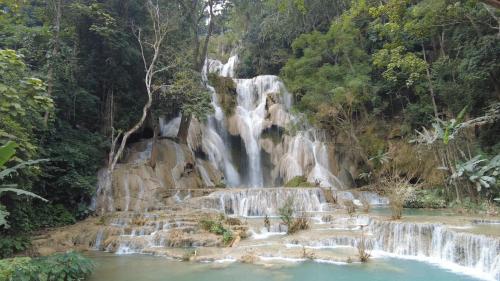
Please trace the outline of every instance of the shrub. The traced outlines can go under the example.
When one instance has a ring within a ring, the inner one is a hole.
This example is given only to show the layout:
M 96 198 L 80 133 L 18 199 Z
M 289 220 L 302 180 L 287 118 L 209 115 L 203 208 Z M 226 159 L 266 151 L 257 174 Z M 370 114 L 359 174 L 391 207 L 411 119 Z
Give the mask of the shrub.
M 225 245 L 229 244 L 233 241 L 234 237 L 231 231 L 231 230 L 225 228 L 222 222 L 225 219 L 222 215 L 217 221 L 213 220 L 204 219 L 200 220 L 199 224 L 201 228 L 209 232 L 213 233 L 217 235 L 222 235 L 223 241 Z M 234 222 L 236 221 L 231 221 Z
M 32 244 L 27 236 L 20 235 L 16 236 L 9 236 L 5 235 L 5 236 L 0 237 L 0 258 L 5 258 L 10 257 L 14 254 L 25 250 Z
M 357 245 L 358 253 L 360 262 L 367 262 L 369 259 L 371 255 L 367 250 L 366 244 L 365 233 L 363 229 L 364 226 L 361 226 L 362 232 L 361 238 L 358 244 Z
M 418 190 L 413 193 L 405 202 L 405 207 L 408 208 L 446 208 L 446 201 L 443 196 L 443 194 L 440 194 L 441 191 L 437 189 L 426 189 L 422 190 Z
M 94 268 L 94 263 L 89 259 L 76 252 L 69 252 L 61 254 L 55 254 L 50 256 L 31 259 L 29 258 L 19 258 L 0 260 L 0 277 L 5 278 L 4 280 L 36 280 L 57 281 L 61 280 L 68 281 L 74 281 L 83 280 L 91 274 Z
M 306 216 L 302 215 L 298 218 L 294 218 L 294 212 L 293 208 L 294 202 L 292 197 L 288 197 L 285 203 L 278 211 L 283 224 L 287 226 L 287 234 L 292 234 L 300 230 L 304 230 L 309 228 L 309 220 Z
M 369 213 L 371 209 L 371 205 L 369 199 L 368 200 L 367 196 L 362 196 L 360 201 L 361 201 L 363 209 L 363 210 L 365 213 Z
M 208 77 L 210 83 L 215 89 L 218 95 L 218 99 L 221 106 L 225 114 L 229 116 L 233 114 L 234 108 L 236 108 L 237 100 L 236 84 L 234 82 L 232 78 L 219 76 L 211 72 Z
M 222 234 L 223 236 L 223 241 L 225 245 L 229 245 L 234 239 L 233 233 L 231 231 L 227 230 Z
M 401 219 L 403 210 L 406 200 L 410 198 L 415 191 L 416 186 L 410 183 L 412 177 L 404 177 L 400 176 L 396 173 L 391 174 L 393 175 L 384 178 L 381 182 L 384 188 L 386 194 L 389 200 L 389 206 L 391 210 L 392 215 L 392 219 Z
M 289 227 L 288 230 L 288 234 L 292 234 L 297 232 L 298 231 L 302 230 L 306 230 L 310 228 L 309 220 L 310 219 L 303 215 L 299 217 L 294 219 L 293 219 L 292 223 Z
M 271 228 L 271 225 L 269 217 L 266 215 L 264 219 L 264 226 L 267 230 L 269 232 Z
M 288 197 L 285 202 L 283 206 L 279 208 L 278 212 L 282 221 L 282 224 L 286 225 L 289 230 L 293 220 L 293 214 L 294 212 L 293 207 L 294 201 L 292 197 Z
M 19 268 L 26 268 L 31 261 L 31 258 L 27 257 L 17 257 L 19 258 L 4 259 L 0 260 L 0 280 L 11 280 L 11 277 L 14 272 Z
M 343 203 L 346 208 L 347 213 L 352 217 L 356 212 L 356 205 L 351 200 L 347 200 L 343 202 Z

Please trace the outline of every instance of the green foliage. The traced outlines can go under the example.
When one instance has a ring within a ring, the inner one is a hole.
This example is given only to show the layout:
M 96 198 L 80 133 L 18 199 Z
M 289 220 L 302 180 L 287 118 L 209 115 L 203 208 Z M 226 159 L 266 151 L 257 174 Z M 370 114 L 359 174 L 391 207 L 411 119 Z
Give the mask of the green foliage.
M 223 241 L 225 245 L 229 245 L 234 239 L 233 234 L 231 231 L 227 231 L 222 234 L 223 236 Z
M 288 197 L 282 206 L 278 209 L 278 213 L 283 224 L 285 224 L 289 229 L 293 222 L 294 208 L 293 210 L 294 204 L 294 202 L 293 197 Z
M 309 219 L 303 215 L 295 217 L 294 205 L 294 201 L 293 197 L 288 197 L 282 206 L 278 209 L 278 213 L 283 224 L 287 226 L 287 234 L 292 234 L 298 232 L 296 231 L 304 230 L 309 228 Z
M 447 202 L 444 199 L 442 189 L 423 189 L 421 190 L 417 190 L 414 192 L 406 199 L 404 207 L 407 208 L 434 208 L 432 209 L 444 208 L 447 206 Z
M 315 185 L 307 181 L 307 179 L 303 176 L 296 176 L 283 185 L 286 187 L 312 187 Z
M 17 157 L 26 158 L 33 156 L 37 149 L 37 144 L 34 135 L 34 128 L 43 128 L 43 117 L 45 112 L 53 110 L 53 102 L 51 98 L 47 96 L 44 83 L 39 79 L 28 76 L 27 69 L 21 55 L 12 50 L 6 50 L 0 49 L 0 118 L 2 122 L 0 125 L 0 141 L 4 142 L 8 140 L 14 140 L 19 146 L 20 153 Z
M 322 114 L 330 108 L 344 107 L 359 111 L 364 102 L 368 100 L 371 90 L 369 56 L 363 48 L 365 43 L 358 25 L 362 24 L 356 19 L 363 17 L 367 12 L 366 8 L 361 5 L 352 8 L 340 16 L 337 20 L 333 21 L 327 33 L 314 32 L 301 35 L 292 44 L 294 56 L 288 60 L 282 71 L 289 90 L 295 94 L 299 109 L 306 111 L 319 124 L 331 122 L 331 116 Z
M 11 159 L 14 155 L 16 151 L 15 148 L 18 145 L 13 142 L 9 141 L 4 145 L 0 147 L 0 198 L 2 195 L 2 193 L 7 192 L 15 193 L 17 195 L 24 195 L 42 200 L 43 201 L 47 201 L 47 200 L 31 192 L 24 190 L 16 188 L 18 186 L 15 184 L 5 184 L 6 178 L 10 175 L 17 172 L 17 170 L 30 165 L 39 163 L 44 160 L 24 161 L 10 168 L 4 168 L 3 165 Z M 5 209 L 4 205 L 0 203 L 0 227 L 8 228 L 10 227 L 6 218 L 10 214 Z
M 8 281 L 12 280 L 12 276 L 16 270 L 16 269 L 21 268 L 27 268 L 31 261 L 31 258 L 27 257 L 15 257 L 17 258 L 7 259 L 1 259 L 0 262 L 0 280 L 4 280 Z
M 229 27 L 242 37 L 242 50 L 240 54 L 240 63 L 237 70 L 237 77 L 248 78 L 261 74 L 279 74 L 280 70 L 290 57 L 291 49 L 291 43 L 300 35 L 314 30 L 321 31 L 327 31 L 332 20 L 348 6 L 349 1 L 341 0 L 318 0 L 314 1 L 292 0 L 274 0 L 260 1 L 236 0 L 231 15 L 231 20 Z
M 16 253 L 21 252 L 29 248 L 31 245 L 30 241 L 28 237 L 24 235 L 18 235 L 14 236 L 0 236 L 0 258 L 7 258 L 12 256 Z M 0 279 L 0 280 L 4 280 L 5 279 Z M 2 276 L 1 273 L 0 276 Z
M 211 72 L 208 77 L 210 84 L 214 87 L 216 91 L 218 96 L 218 100 L 226 116 L 231 116 L 237 104 L 237 97 L 236 86 L 232 78 L 219 76 Z
M 226 245 L 230 244 L 234 239 L 234 237 L 232 231 L 224 226 L 223 223 L 224 217 L 222 216 L 216 220 L 204 219 L 200 220 L 199 224 L 201 228 L 205 230 L 206 231 L 213 233 L 217 235 L 222 235 L 223 243 Z
M 205 120 L 208 115 L 213 112 L 213 108 L 211 105 L 211 98 L 210 94 L 204 86 L 200 83 L 201 79 L 200 74 L 189 69 L 184 69 L 174 74 L 173 84 L 169 88 L 167 93 L 163 94 L 163 96 L 167 95 L 171 95 L 171 97 L 165 97 L 180 101 L 181 112 L 187 114 L 194 116 L 201 120 Z
M 452 174 L 451 179 L 452 181 L 463 180 L 469 181 L 475 187 L 478 192 L 480 192 L 484 189 L 486 193 L 498 195 L 500 194 L 500 154 L 490 159 L 488 159 L 481 155 L 477 155 L 468 161 L 463 163 L 456 164 L 456 171 Z
M 3 280 L 39 280 L 54 281 L 61 280 L 76 281 L 83 280 L 91 274 L 94 268 L 93 262 L 89 259 L 76 252 L 68 252 L 63 254 L 55 254 L 47 257 L 35 258 L 17 258 L 0 260 L 0 276 L 5 277 Z

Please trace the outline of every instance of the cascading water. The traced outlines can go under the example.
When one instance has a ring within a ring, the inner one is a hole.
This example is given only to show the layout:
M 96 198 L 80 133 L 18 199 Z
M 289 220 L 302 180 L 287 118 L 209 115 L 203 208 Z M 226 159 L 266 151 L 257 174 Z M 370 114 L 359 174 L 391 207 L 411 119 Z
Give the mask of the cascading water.
M 297 176 L 305 175 L 309 182 L 316 183 L 320 186 L 325 187 L 333 187 L 342 188 L 343 184 L 331 173 L 329 168 L 328 153 L 325 143 L 320 140 L 319 136 L 312 130 L 300 131 L 294 136 L 290 137 L 286 136 L 283 143 L 285 148 L 285 154 L 278 156 L 277 174 L 287 182 Z
M 218 209 L 224 211 L 227 215 L 250 216 L 274 216 L 278 215 L 278 209 L 281 208 L 288 198 L 293 199 L 293 207 L 296 212 L 318 212 L 322 211 L 326 205 L 326 201 L 322 191 L 317 188 L 296 188 L 292 189 L 276 188 L 268 188 L 264 189 L 244 189 L 213 192 L 206 199 L 204 207 Z
M 219 168 L 223 172 L 226 179 L 226 184 L 231 187 L 240 185 L 240 176 L 235 168 L 229 152 L 230 150 L 227 139 L 227 132 L 225 124 L 225 115 L 218 101 L 217 94 L 214 88 L 208 84 L 208 80 L 206 72 L 207 68 L 212 70 L 217 69 L 225 74 L 234 74 L 234 65 L 231 65 L 238 59 L 235 59 L 226 65 L 221 65 L 219 61 L 215 61 L 219 63 L 214 69 L 214 61 L 208 59 L 203 69 L 202 77 L 212 95 L 211 103 L 214 109 L 214 114 L 208 117 L 207 125 L 204 127 L 202 145 L 205 152 L 208 156 L 211 162 Z
M 267 112 L 266 109 L 267 96 L 272 93 L 280 93 L 281 89 L 278 77 L 268 75 L 266 76 L 261 76 L 251 79 L 235 79 L 237 92 L 237 99 L 238 105 L 236 109 L 235 116 L 240 135 L 244 143 L 248 157 L 249 179 L 248 185 L 252 187 L 263 187 L 264 185 L 261 156 L 260 136 L 265 126 Z
M 159 120 L 160 132 L 161 136 L 170 137 L 176 137 L 178 132 L 181 120 L 181 115 L 177 117 L 172 119 L 168 122 L 166 122 L 164 117 L 160 117 Z
M 284 129 L 292 121 L 296 121 L 297 117 L 289 113 L 291 106 L 291 97 L 279 77 L 271 75 L 263 75 L 250 79 L 238 79 L 234 78 L 235 65 L 238 61 L 237 56 L 232 56 L 225 65 L 219 61 L 209 59 L 204 69 L 221 76 L 232 77 L 236 86 L 237 98 L 237 104 L 234 115 L 230 117 L 230 133 L 239 135 L 244 143 L 247 161 L 244 177 L 246 181 L 244 185 L 252 187 L 261 187 L 275 184 L 281 179 L 286 182 L 297 176 L 305 176 L 308 181 L 324 187 L 343 187 L 339 180 L 330 172 L 328 162 L 328 153 L 325 144 L 320 140 L 309 126 L 303 126 L 307 130 L 299 131 L 293 136 L 284 136 L 280 145 L 276 146 L 272 143 L 265 141 L 262 137 L 263 132 L 274 127 Z M 274 172 L 271 172 L 271 182 L 265 182 L 265 169 L 263 165 L 263 149 L 271 155 L 271 161 L 274 166 Z M 213 95 L 213 103 L 216 110 L 215 117 L 222 117 L 222 112 L 216 101 L 217 97 L 212 87 Z
M 436 262 L 449 266 L 457 265 L 465 267 L 469 270 L 477 271 L 479 276 L 500 280 L 500 240 L 482 235 L 477 235 L 453 231 L 442 225 L 438 224 L 425 224 L 394 222 L 387 222 L 373 221 L 370 225 L 370 232 L 374 234 L 373 249 L 378 250 L 402 256 L 434 260 Z

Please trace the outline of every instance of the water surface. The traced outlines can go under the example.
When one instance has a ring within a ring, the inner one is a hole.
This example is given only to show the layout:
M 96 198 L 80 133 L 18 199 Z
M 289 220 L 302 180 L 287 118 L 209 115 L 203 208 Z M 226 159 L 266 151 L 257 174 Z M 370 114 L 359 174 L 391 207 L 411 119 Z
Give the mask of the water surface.
M 447 271 L 441 268 L 422 262 L 389 258 L 373 260 L 366 264 L 350 264 L 346 265 L 326 264 L 309 262 L 270 267 L 237 263 L 226 264 L 216 263 L 198 263 L 173 261 L 166 258 L 137 255 L 121 256 L 99 253 L 92 253 L 91 257 L 98 265 L 93 275 L 89 281 L 235 281 L 342 281 L 419 281 L 424 280 L 429 281 L 433 280 L 446 281 L 472 281 L 477 279 Z

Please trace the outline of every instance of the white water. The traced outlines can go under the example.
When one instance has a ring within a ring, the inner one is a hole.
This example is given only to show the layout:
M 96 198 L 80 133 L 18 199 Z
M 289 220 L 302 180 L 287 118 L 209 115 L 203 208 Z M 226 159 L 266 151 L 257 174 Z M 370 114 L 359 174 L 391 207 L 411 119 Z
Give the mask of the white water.
M 265 189 L 244 189 L 238 190 L 218 191 L 210 194 L 206 199 L 212 199 L 212 202 L 209 202 L 207 207 L 215 207 L 230 215 L 236 215 L 244 217 L 261 216 L 274 216 L 278 215 L 278 209 L 281 208 L 289 197 L 293 198 L 293 207 L 296 212 L 317 212 L 322 211 L 326 203 L 324 196 L 321 190 L 316 188 L 291 189 L 275 188 L 267 188 Z
M 475 275 L 484 279 L 500 280 L 500 240 L 482 235 L 477 235 L 453 231 L 440 224 L 425 224 L 394 222 L 385 222 L 373 221 L 370 225 L 370 232 L 373 233 L 373 249 L 394 254 L 398 256 L 425 260 L 437 263 L 444 267 L 459 271 L 465 271 L 460 266 L 466 268 L 467 273 Z
M 227 65 L 222 65 L 219 61 L 207 60 L 202 73 L 203 80 L 207 83 L 207 87 L 211 93 L 212 98 L 211 103 L 214 110 L 214 114 L 208 117 L 208 121 L 203 130 L 202 146 L 210 161 L 223 172 L 227 185 L 231 187 L 238 186 L 240 185 L 240 176 L 235 167 L 232 160 L 229 146 L 226 140 L 228 135 L 225 122 L 225 115 L 218 101 L 217 94 L 212 86 L 208 85 L 207 72 L 206 74 L 207 65 L 208 63 L 209 72 L 219 72 L 223 70 L 223 73 L 227 75 L 234 75 L 234 63 L 236 63 L 237 59 L 232 59 Z
M 161 136 L 168 137 L 172 137 L 172 138 L 177 136 L 179 129 L 181 120 L 181 116 L 179 116 L 174 118 L 167 122 L 166 122 L 164 117 L 160 117 L 159 119 L 160 131 Z
M 210 177 L 203 164 L 198 158 L 196 161 L 197 165 L 196 166 L 204 183 L 205 186 L 207 187 L 211 187 L 215 186 L 215 185 L 210 178 Z
M 244 142 L 248 158 L 249 180 L 248 185 L 251 187 L 260 187 L 264 186 L 261 158 L 261 154 L 260 137 L 263 130 L 266 126 L 266 103 L 268 95 L 272 93 L 280 93 L 282 88 L 282 84 L 277 76 L 266 75 L 257 77 L 252 79 L 235 79 L 237 87 L 237 107 L 235 112 L 235 116 L 239 133 Z
M 231 120 L 233 129 L 240 136 L 244 143 L 248 161 L 245 173 L 246 177 L 245 186 L 254 187 L 262 187 L 271 183 L 264 183 L 264 175 L 262 159 L 263 140 L 261 136 L 263 131 L 272 127 L 285 128 L 292 122 L 296 122 L 298 118 L 289 112 L 292 103 L 290 95 L 279 77 L 271 75 L 263 75 L 250 79 L 234 79 L 234 72 L 238 60 L 238 56 L 232 56 L 225 65 L 219 61 L 209 59 L 204 69 L 221 76 L 232 77 L 236 85 L 237 97 L 237 106 Z M 293 136 L 285 136 L 281 143 L 275 147 L 272 143 L 267 142 L 264 150 L 271 155 L 274 170 L 271 174 L 273 183 L 280 179 L 286 182 L 297 176 L 305 176 L 309 182 L 316 183 L 323 187 L 343 188 L 342 183 L 330 172 L 327 146 L 313 132 L 308 125 L 304 125 L 305 130 L 299 131 Z M 216 94 L 211 87 L 213 95 L 212 99 L 215 110 L 215 118 L 223 128 L 226 124 L 221 121 L 225 118 L 217 102 Z M 209 155 L 215 153 L 220 144 L 205 148 Z M 214 138 L 212 132 L 206 133 L 210 138 Z M 223 164 L 225 169 L 228 164 Z M 221 136 L 220 140 L 225 141 Z

